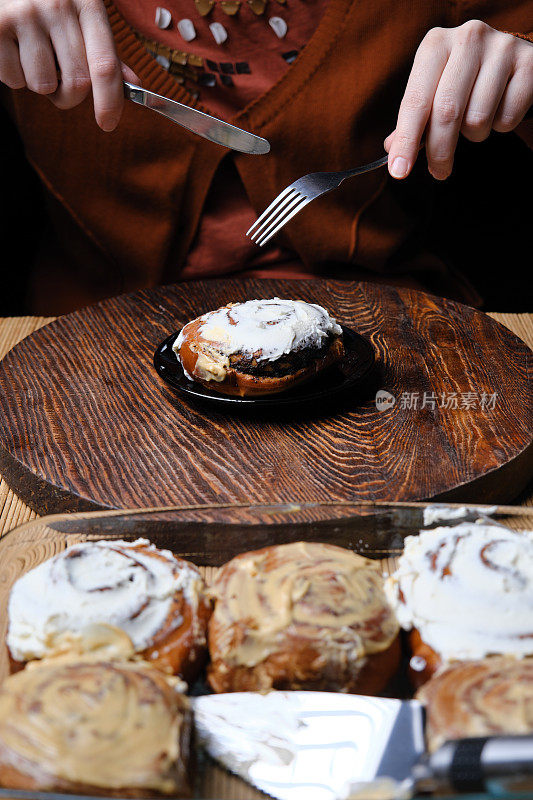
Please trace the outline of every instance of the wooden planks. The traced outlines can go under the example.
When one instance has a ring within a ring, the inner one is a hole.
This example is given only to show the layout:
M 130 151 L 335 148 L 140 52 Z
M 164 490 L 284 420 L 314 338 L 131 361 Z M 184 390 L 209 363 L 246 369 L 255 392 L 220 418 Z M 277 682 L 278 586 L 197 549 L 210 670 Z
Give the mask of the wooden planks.
M 421 499 L 464 488 L 477 478 L 482 483 L 464 491 L 469 500 L 507 499 L 527 473 L 524 463 L 515 475 L 511 467 L 531 439 L 531 388 L 527 349 L 514 337 L 478 312 L 414 292 L 339 282 L 248 282 L 227 280 L 171 287 L 119 298 L 65 317 L 18 348 L 2 365 L 3 438 L 16 462 L 24 464 L 40 484 L 37 491 L 26 486 L 25 496 L 38 510 L 111 505 L 125 505 L 247 500 L 361 498 Z M 319 420 L 282 423 L 270 420 L 238 420 L 207 412 L 182 402 L 161 385 L 149 366 L 151 354 L 159 340 L 186 320 L 228 300 L 277 294 L 320 301 L 342 320 L 372 337 L 383 367 L 382 386 L 397 394 L 409 391 L 488 389 L 497 385 L 502 397 L 498 418 L 471 413 L 401 413 L 397 404 L 394 418 L 377 412 L 373 403 Z M 532 317 L 504 315 L 533 341 Z M 39 408 L 39 426 L 32 420 L 32 436 L 37 432 L 38 440 L 24 442 L 23 422 Z M 23 390 L 30 382 L 38 397 L 28 407 Z M 59 487 L 46 497 L 46 485 Z M 13 428 L 12 415 L 19 416 Z
M 0 537 L 6 532 L 36 517 L 36 513 L 22 502 L 1 477 L 0 482 Z M 54 319 L 53 317 L 9 317 L 0 319 L 0 358 L 19 342 L 28 335 Z

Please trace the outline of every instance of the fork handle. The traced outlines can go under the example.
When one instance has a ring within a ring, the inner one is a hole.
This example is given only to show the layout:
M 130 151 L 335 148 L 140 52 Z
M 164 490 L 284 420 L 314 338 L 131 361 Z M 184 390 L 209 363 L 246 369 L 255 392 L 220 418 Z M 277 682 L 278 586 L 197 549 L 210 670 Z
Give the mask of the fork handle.
M 360 174 L 366 173 L 377 169 L 387 164 L 388 160 L 388 155 L 386 155 L 381 158 L 375 161 L 365 165 L 349 170 L 345 171 L 341 182 L 347 178 Z
M 355 168 L 347 171 L 341 181 L 341 182 L 345 179 L 356 175 L 372 171 L 381 167 L 388 163 L 388 154 L 379 159 L 375 161 L 360 167 Z M 419 145 L 418 152 L 419 152 L 423 149 L 425 145 L 424 139 Z

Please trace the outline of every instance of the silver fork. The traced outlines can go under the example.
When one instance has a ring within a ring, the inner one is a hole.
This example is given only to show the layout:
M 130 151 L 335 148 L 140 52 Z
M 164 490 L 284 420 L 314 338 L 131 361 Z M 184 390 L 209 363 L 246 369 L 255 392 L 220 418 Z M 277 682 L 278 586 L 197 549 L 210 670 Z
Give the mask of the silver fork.
M 360 174 L 372 171 L 386 164 L 389 156 L 385 156 L 373 162 L 350 170 L 335 172 L 319 172 L 309 174 L 297 180 L 281 192 L 261 215 L 246 233 L 259 246 L 266 244 L 281 228 L 310 202 L 320 196 L 338 187 L 345 179 Z

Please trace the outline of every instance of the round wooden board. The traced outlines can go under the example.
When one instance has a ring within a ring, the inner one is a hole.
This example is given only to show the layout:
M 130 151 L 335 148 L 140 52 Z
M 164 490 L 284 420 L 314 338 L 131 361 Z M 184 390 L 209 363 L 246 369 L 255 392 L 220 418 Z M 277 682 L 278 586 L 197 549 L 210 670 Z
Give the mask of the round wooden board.
M 0 471 L 19 496 L 40 513 L 99 507 L 125 507 L 222 502 L 266 502 L 294 500 L 420 500 L 432 498 L 476 502 L 506 502 L 523 490 L 533 472 L 533 354 L 518 337 L 485 315 L 467 307 L 418 292 L 379 285 L 333 281 L 222 280 L 175 285 L 114 298 L 59 319 L 21 341 L 0 363 Z M 378 367 L 376 383 L 367 399 L 347 397 L 344 406 L 285 415 L 235 414 L 197 405 L 176 394 L 157 377 L 151 362 L 155 348 L 167 336 L 190 319 L 227 302 L 276 296 L 322 303 L 339 321 L 369 337 L 376 351 Z M 376 387 L 394 395 L 396 402 L 378 411 L 375 400 Z

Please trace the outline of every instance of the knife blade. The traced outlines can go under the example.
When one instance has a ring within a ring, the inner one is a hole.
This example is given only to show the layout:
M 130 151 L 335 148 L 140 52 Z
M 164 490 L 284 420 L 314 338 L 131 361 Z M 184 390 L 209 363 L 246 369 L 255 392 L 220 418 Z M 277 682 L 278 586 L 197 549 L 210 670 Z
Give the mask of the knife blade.
M 429 525 L 457 524 L 462 521 L 475 521 L 481 513 L 489 512 L 507 520 L 529 514 L 533 522 L 533 509 L 517 507 L 460 506 L 456 504 L 418 504 L 363 501 L 348 505 L 310 504 L 301 505 L 293 503 L 251 506 L 245 510 L 228 507 L 202 506 L 201 511 L 190 510 L 190 516 L 181 508 L 179 527 L 171 514 L 147 514 L 142 523 L 142 535 L 147 538 L 156 537 L 159 547 L 169 549 L 186 559 L 203 566 L 220 566 L 241 553 L 245 541 L 247 550 L 301 541 L 313 541 L 340 546 L 370 558 L 401 555 L 405 537 L 414 534 Z M 80 534 L 102 537 L 108 524 L 113 531 L 112 517 L 106 524 L 105 518 L 80 515 L 76 523 Z M 48 526 L 58 533 L 71 533 L 72 521 L 60 518 L 49 521 Z M 133 522 L 136 531 L 140 530 L 140 522 Z M 220 536 L 221 523 L 224 528 L 224 536 Z
M 195 722 L 199 741 L 213 758 L 262 791 L 280 800 L 371 800 L 408 800 L 416 791 L 465 792 L 487 793 L 500 798 L 533 797 L 533 736 L 489 737 L 448 742 L 431 754 L 425 753 L 424 710 L 419 702 L 323 692 L 275 691 L 265 695 L 249 692 L 194 697 Z
M 127 82 L 124 82 L 124 93 L 126 98 L 134 102 L 159 113 L 200 136 L 216 143 L 240 152 L 250 154 L 267 154 L 270 150 L 270 145 L 267 140 L 232 125 L 188 106 Z

